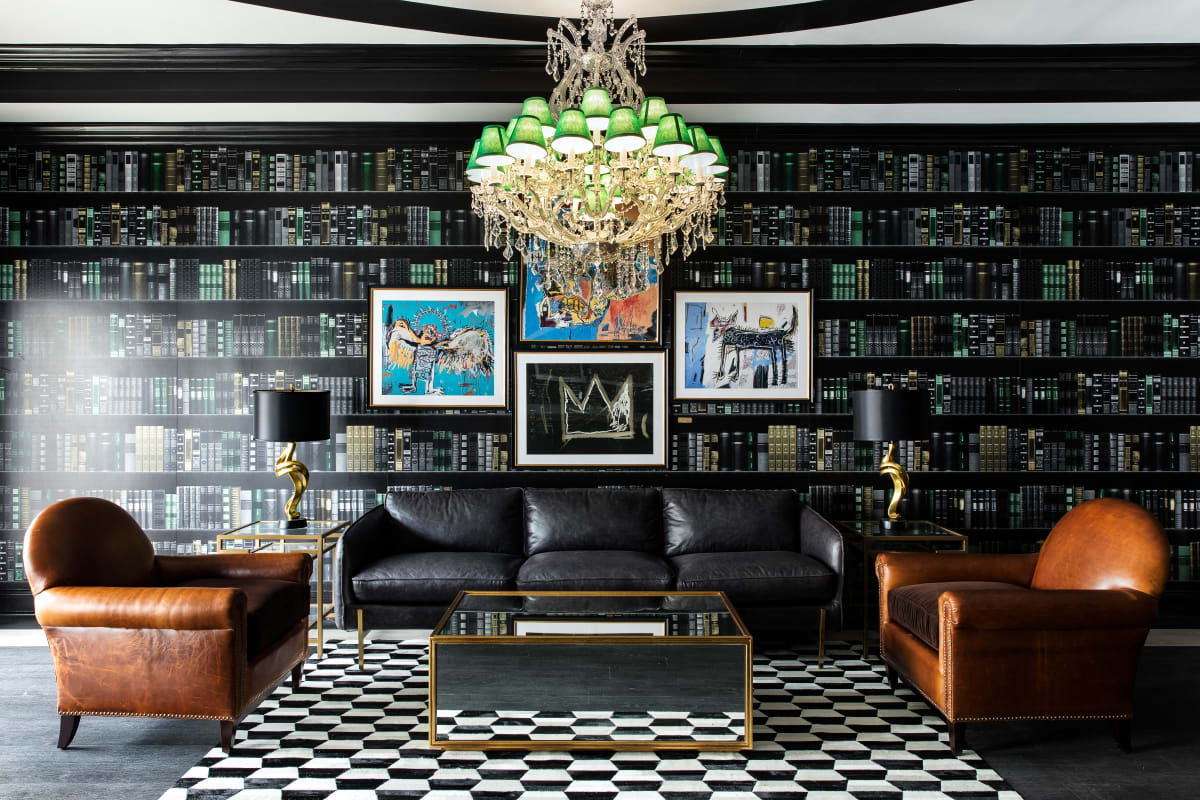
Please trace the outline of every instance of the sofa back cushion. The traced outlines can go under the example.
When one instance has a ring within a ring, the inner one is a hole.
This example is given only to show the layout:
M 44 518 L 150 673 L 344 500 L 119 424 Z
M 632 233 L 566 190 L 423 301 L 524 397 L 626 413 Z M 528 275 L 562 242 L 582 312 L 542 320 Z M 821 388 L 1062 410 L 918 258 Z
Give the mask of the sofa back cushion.
M 514 488 L 497 489 L 465 489 L 449 491 L 390 492 L 385 502 L 387 512 L 399 527 L 400 548 L 407 552 L 442 551 L 504 553 L 519 556 L 522 552 L 522 509 L 521 490 Z
M 525 551 L 528 556 L 544 552 L 571 550 L 624 550 L 658 554 L 662 553 L 662 505 L 658 490 L 651 488 L 605 489 L 552 489 L 526 488 L 525 493 Z
M 790 490 L 741 490 L 673 489 L 667 488 L 662 493 L 666 556 L 671 557 L 693 553 L 786 550 L 798 551 L 799 501 L 797 494 Z

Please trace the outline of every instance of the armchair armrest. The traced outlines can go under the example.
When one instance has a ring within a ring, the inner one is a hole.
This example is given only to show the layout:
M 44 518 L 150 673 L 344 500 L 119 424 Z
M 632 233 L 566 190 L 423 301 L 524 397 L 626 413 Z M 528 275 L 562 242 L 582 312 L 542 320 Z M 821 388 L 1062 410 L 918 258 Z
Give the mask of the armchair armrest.
M 268 579 L 289 581 L 299 583 L 308 583 L 313 569 L 311 556 L 303 553 L 239 553 L 232 552 L 207 555 L 185 556 L 156 556 L 155 563 L 161 581 L 166 584 L 176 584 L 190 580 L 216 578 L 241 579 Z
M 962 591 L 950 590 L 941 595 L 940 602 L 943 609 L 949 606 L 949 622 L 956 629 L 1031 631 L 1061 630 L 1110 630 L 1128 628 L 1148 628 L 1156 614 L 1157 602 L 1152 596 L 1130 589 L 1104 590 L 1037 590 L 1026 592 L 979 589 Z
M 246 596 L 241 590 L 232 588 L 171 587 L 126 587 L 77 586 L 48 588 L 37 596 L 35 606 L 37 620 L 44 627 L 130 628 L 137 629 L 186 630 L 235 629 L 244 627 L 246 618 Z

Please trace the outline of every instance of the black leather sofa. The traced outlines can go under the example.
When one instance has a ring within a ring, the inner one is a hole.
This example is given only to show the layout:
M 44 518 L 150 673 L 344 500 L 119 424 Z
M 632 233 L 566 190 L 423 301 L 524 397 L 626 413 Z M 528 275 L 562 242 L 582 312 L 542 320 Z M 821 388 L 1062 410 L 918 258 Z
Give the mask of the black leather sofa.
M 813 611 L 818 610 L 822 635 L 827 614 L 841 627 L 844 553 L 841 533 L 789 490 L 613 489 L 503 488 L 389 493 L 384 503 L 355 521 L 338 541 L 335 559 L 335 612 L 339 627 L 359 629 L 360 655 L 363 628 L 432 628 L 460 590 L 724 590 L 752 633 L 792 634 L 811 625 Z

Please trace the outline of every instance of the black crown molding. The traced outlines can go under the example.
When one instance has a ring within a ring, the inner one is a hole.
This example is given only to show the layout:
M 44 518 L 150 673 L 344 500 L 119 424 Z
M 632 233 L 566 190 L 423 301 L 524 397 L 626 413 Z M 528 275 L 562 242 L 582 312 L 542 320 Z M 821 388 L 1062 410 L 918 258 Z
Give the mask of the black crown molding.
M 647 93 L 661 95 L 676 103 L 830 103 L 1184 101 L 1200 99 L 1200 44 L 1047 45 L 653 46 L 647 48 L 647 74 L 640 80 Z M 546 73 L 543 45 L 187 45 L 69 46 L 59 45 L 0 46 L 0 102 L 515 102 L 528 95 L 548 95 L 554 81 Z

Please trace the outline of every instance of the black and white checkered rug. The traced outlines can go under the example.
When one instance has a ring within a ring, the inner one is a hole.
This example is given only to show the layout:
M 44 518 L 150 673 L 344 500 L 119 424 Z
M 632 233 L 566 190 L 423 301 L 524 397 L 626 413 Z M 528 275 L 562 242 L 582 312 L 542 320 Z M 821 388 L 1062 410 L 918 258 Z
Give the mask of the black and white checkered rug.
M 426 645 L 421 642 L 374 641 L 369 647 L 366 672 L 356 671 L 354 644 L 343 645 L 307 663 L 300 693 L 282 685 L 242 722 L 231 754 L 214 749 L 162 796 L 161 800 L 374 800 L 378 798 L 425 798 L 441 800 L 723 800 L 762 798 L 941 800 L 947 798 L 1019 800 L 1019 795 L 972 750 L 955 757 L 947 747 L 945 723 L 918 697 L 905 688 L 894 694 L 888 687 L 879 661 L 865 662 L 845 644 L 827 647 L 826 666 L 817 668 L 815 648 L 766 649 L 755 653 L 754 664 L 754 749 L 746 752 L 649 751 L 442 751 L 428 746 L 426 713 L 427 677 Z

